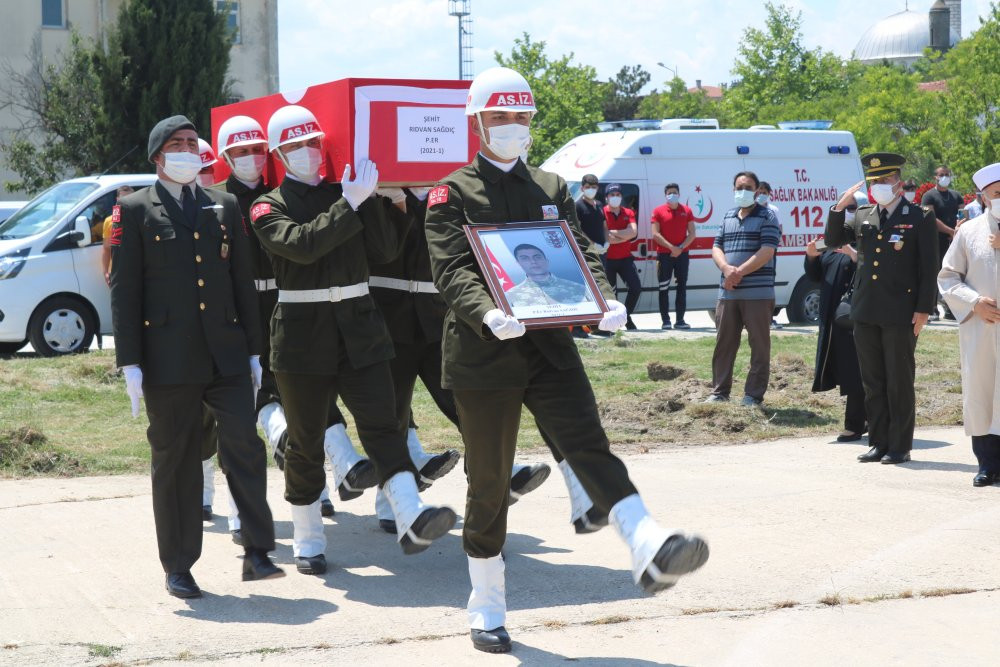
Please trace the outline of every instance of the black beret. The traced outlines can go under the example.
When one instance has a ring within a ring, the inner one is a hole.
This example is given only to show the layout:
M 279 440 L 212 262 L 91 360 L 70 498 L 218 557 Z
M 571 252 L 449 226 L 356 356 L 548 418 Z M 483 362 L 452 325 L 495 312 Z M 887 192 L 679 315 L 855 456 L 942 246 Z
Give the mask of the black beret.
M 189 119 L 182 115 L 175 115 L 158 122 L 150 132 L 148 144 L 148 158 L 151 163 L 155 154 L 159 152 L 168 139 L 178 130 L 187 129 L 196 130 L 195 126 Z

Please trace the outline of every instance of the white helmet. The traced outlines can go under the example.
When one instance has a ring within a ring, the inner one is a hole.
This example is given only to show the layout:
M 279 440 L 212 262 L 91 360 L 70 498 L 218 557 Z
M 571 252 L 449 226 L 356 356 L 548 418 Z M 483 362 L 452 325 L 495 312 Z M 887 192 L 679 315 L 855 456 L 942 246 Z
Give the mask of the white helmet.
M 324 133 L 312 112 L 303 107 L 295 105 L 289 105 L 276 110 L 268 121 L 268 149 L 272 151 L 287 143 L 306 140 L 315 137 L 323 137 Z
M 199 138 L 198 140 L 199 152 L 199 156 L 201 160 L 202 169 L 212 166 L 217 162 L 216 156 L 210 144 L 203 139 Z
M 494 67 L 481 72 L 473 81 L 469 89 L 466 107 L 466 115 L 474 115 L 482 111 L 493 110 L 520 112 L 536 112 L 532 91 L 526 80 L 520 73 L 506 67 Z
M 260 143 L 266 143 L 266 137 L 260 124 L 253 118 L 243 115 L 238 115 L 230 118 L 223 122 L 217 133 L 217 146 L 220 153 L 225 153 L 228 149 L 239 146 Z

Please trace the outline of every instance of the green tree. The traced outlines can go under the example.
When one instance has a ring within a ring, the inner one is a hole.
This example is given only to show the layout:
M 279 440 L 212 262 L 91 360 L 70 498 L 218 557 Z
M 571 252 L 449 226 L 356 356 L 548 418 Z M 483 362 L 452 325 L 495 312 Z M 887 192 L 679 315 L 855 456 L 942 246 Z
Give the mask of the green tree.
M 667 83 L 667 91 L 661 92 L 654 91 L 642 99 L 638 109 L 638 117 L 655 119 L 678 118 L 718 118 L 722 124 L 723 119 L 719 117 L 722 110 L 719 101 L 709 98 L 703 90 L 693 92 L 689 92 L 683 79 L 676 76 Z
M 494 53 L 497 64 L 516 70 L 524 76 L 532 89 L 538 111 L 532 122 L 532 143 L 528 160 L 533 164 L 539 164 L 572 138 L 580 134 L 596 131 L 596 123 L 602 120 L 602 105 L 605 95 L 604 84 L 596 81 L 596 70 L 590 66 L 573 64 L 573 52 L 552 61 L 546 54 L 544 41 L 534 42 L 528 33 L 523 33 L 522 37 L 516 39 L 510 55 L 505 56 L 499 52 Z
M 622 67 L 614 78 L 608 80 L 606 87 L 606 98 L 603 105 L 604 120 L 627 120 L 636 118 L 636 114 L 643 98 L 640 94 L 643 87 L 650 82 L 651 75 L 639 65 Z
M 7 190 L 34 193 L 62 177 L 85 175 L 99 171 L 106 157 L 104 143 L 97 130 L 103 111 L 99 83 L 100 53 L 91 41 L 83 39 L 74 31 L 71 35 L 69 50 L 50 63 L 43 62 L 38 35 L 34 40 L 28 57 L 30 67 L 25 71 L 19 71 L 8 65 L 3 68 L 7 86 L 0 94 L 3 105 L 11 110 L 20 123 L 7 140 L 0 142 L 0 148 L 9 166 L 21 178 L 4 184 Z
M 161 119 L 172 114 L 184 114 L 191 119 L 202 134 L 209 134 L 211 108 L 225 103 L 230 90 L 226 78 L 232 37 L 223 14 L 218 12 L 213 0 L 131 0 L 121 6 L 116 26 L 109 36 L 109 50 L 102 78 L 102 89 L 107 107 L 107 123 L 105 135 L 118 159 L 123 159 L 118 168 L 122 171 L 149 170 L 146 149 L 149 130 Z

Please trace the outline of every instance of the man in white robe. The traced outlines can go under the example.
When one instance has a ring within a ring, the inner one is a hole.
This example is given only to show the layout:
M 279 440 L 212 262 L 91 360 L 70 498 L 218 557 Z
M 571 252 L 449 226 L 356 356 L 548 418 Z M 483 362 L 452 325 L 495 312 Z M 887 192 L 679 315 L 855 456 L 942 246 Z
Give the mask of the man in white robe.
M 974 453 L 978 459 L 979 471 L 972 482 L 975 487 L 990 486 L 1000 480 L 1000 363 L 1000 312 L 997 306 L 1000 282 L 1000 162 L 980 169 L 972 178 L 983 195 L 985 212 L 961 226 L 943 260 L 938 279 L 940 292 L 960 324 L 959 331 L 965 432 L 971 436 Z

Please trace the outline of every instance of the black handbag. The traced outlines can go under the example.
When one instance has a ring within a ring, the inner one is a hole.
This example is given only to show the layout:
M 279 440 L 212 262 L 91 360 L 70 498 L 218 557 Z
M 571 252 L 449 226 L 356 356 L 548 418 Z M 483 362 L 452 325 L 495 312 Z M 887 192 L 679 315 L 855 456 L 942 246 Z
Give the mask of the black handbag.
M 854 323 L 851 317 L 853 290 L 853 286 L 845 292 L 836 308 L 834 319 L 835 324 L 840 327 L 847 329 L 853 329 Z

